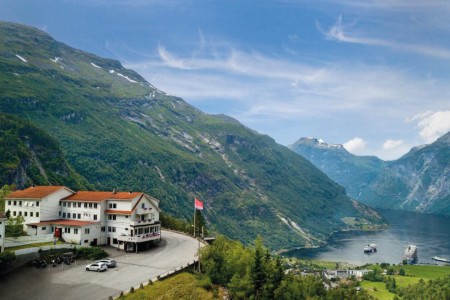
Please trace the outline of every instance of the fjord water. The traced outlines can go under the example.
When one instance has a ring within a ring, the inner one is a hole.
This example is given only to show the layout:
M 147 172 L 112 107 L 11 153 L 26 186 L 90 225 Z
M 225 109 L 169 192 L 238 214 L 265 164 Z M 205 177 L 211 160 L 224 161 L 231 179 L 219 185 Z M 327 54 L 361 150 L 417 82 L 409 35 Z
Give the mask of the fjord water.
M 380 210 L 379 212 L 385 217 L 390 224 L 390 228 L 383 231 L 375 232 L 340 232 L 333 235 L 330 239 L 328 245 L 320 248 L 295 250 L 285 253 L 286 256 L 310 259 L 317 259 L 327 261 L 342 262 L 346 262 L 354 264 L 377 263 L 385 262 L 393 264 L 397 264 L 401 262 L 403 258 L 403 251 L 408 244 L 415 244 L 418 248 L 418 255 L 419 263 L 424 264 L 442 264 L 432 260 L 432 256 L 438 256 L 450 259 L 450 217 L 391 210 Z M 373 253 L 367 254 L 363 253 L 363 247 L 371 243 L 377 244 L 378 251 Z

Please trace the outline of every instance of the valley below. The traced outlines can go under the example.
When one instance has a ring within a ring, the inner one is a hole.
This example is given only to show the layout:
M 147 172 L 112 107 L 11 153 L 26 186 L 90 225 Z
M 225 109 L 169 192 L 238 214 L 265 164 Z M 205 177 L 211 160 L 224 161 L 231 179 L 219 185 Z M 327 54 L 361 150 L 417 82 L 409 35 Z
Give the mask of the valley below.
M 380 210 L 381 215 L 391 224 L 388 229 L 380 231 L 340 231 L 332 235 L 325 246 L 316 248 L 305 248 L 294 250 L 284 253 L 285 256 L 299 258 L 338 262 L 346 262 L 359 265 L 370 263 L 380 263 L 384 262 L 394 264 L 398 264 L 402 262 L 404 249 L 410 244 L 415 244 L 418 248 L 418 264 L 441 264 L 431 259 L 436 256 L 450 258 L 450 217 L 429 214 L 408 212 L 396 210 Z M 363 253 L 363 247 L 372 243 L 377 244 L 377 252 L 369 253 Z

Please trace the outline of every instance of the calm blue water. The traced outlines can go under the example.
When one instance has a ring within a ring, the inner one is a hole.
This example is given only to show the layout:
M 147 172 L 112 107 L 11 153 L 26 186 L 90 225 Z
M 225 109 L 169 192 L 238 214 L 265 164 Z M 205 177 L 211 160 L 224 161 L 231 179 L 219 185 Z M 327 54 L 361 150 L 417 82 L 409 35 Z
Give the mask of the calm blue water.
M 378 232 L 342 232 L 334 234 L 329 241 L 328 245 L 320 248 L 295 250 L 286 253 L 285 256 L 289 256 L 301 258 L 319 259 L 327 261 L 346 262 L 357 264 L 389 262 L 397 264 L 401 262 L 403 258 L 403 251 L 408 244 L 415 244 L 418 248 L 418 253 L 419 263 L 426 264 L 441 264 L 432 260 L 432 256 L 439 256 L 450 259 L 450 217 L 389 210 L 380 210 L 380 213 L 387 219 L 391 226 L 389 229 Z M 374 242 L 379 247 L 376 253 L 367 254 L 363 253 L 363 246 Z

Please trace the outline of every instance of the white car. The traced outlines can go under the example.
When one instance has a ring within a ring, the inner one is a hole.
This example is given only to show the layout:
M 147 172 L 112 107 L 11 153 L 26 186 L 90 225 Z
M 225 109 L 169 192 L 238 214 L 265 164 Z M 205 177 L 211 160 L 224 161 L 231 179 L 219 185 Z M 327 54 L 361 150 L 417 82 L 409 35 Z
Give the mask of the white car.
M 116 264 L 117 264 L 115 260 L 110 258 L 104 258 L 106 259 L 102 259 L 96 262 L 99 263 L 104 263 L 108 268 L 112 268 L 116 266 Z
M 86 266 L 86 271 L 95 271 L 100 272 L 108 270 L 106 264 L 98 262 L 94 263 L 93 263 Z

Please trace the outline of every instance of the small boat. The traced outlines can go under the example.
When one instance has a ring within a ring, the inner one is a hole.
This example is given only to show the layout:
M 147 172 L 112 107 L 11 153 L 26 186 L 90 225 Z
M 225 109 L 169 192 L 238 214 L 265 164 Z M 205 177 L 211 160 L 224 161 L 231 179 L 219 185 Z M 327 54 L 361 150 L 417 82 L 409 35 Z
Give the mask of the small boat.
M 436 256 L 435 255 L 432 259 L 436 261 L 444 262 L 446 263 L 450 263 L 450 260 L 448 259 Z
M 364 253 L 369 253 L 376 252 L 377 250 L 377 245 L 375 244 L 369 244 L 365 246 L 364 245 L 363 251 L 364 249 Z
M 405 259 L 407 264 L 412 264 L 416 263 L 418 259 L 417 254 L 417 246 L 415 245 L 408 245 L 405 250 L 404 253 L 404 261 Z

